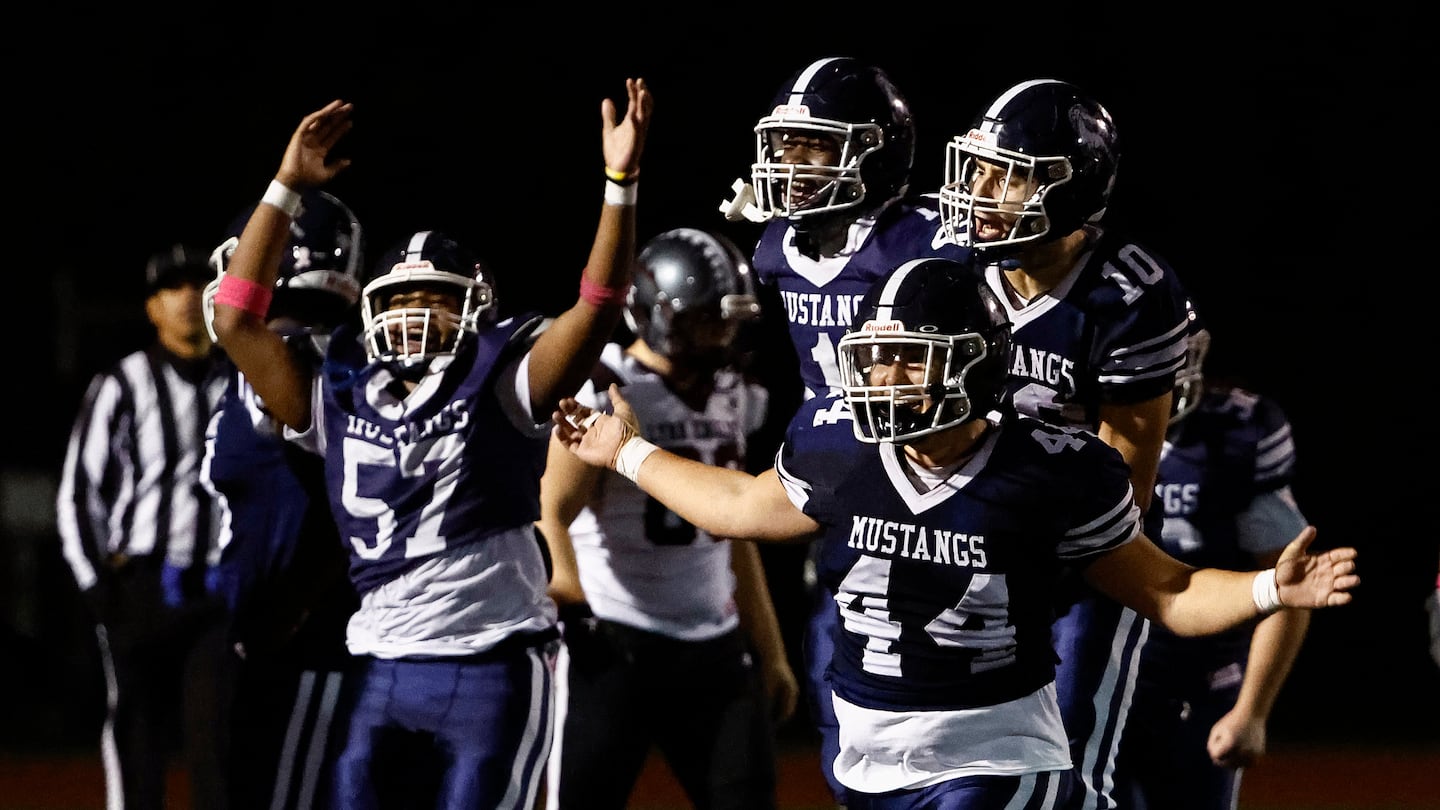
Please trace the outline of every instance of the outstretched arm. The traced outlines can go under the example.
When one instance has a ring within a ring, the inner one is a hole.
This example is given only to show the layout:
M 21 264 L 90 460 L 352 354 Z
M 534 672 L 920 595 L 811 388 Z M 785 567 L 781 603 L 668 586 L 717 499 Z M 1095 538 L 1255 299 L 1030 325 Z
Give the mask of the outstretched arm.
M 1284 607 L 1307 609 L 1348 604 L 1353 599 L 1351 590 L 1358 585 L 1354 548 L 1340 548 L 1313 555 L 1306 551 L 1316 535 L 1314 527 L 1307 526 L 1286 548 L 1273 572 L 1275 589 L 1272 593 L 1263 586 L 1271 574 L 1190 567 L 1174 559 L 1143 536 L 1100 556 L 1085 569 L 1085 580 L 1101 591 L 1180 636 L 1210 635 L 1235 627 Z M 1256 595 L 1266 602 L 1278 597 L 1278 603 L 1263 610 Z
M 631 279 L 631 268 L 635 254 L 635 181 L 654 102 L 643 79 L 626 79 L 628 102 L 624 115 L 616 122 L 616 105 L 608 98 L 602 102 L 603 148 L 607 177 L 620 177 L 623 186 L 608 178 L 599 224 L 581 282 L 579 298 L 540 335 L 530 353 L 529 382 L 532 412 L 537 415 L 553 412 L 560 398 L 579 391 L 619 322 Z
M 304 117 L 292 135 L 275 178 L 244 228 L 215 298 L 214 327 L 220 344 L 276 418 L 295 429 L 304 430 L 310 423 L 310 374 L 290 351 L 280 336 L 266 326 L 265 311 L 276 281 L 282 254 L 289 241 L 289 228 L 300 194 L 324 184 L 349 165 L 348 159 L 325 163 L 332 147 L 351 129 L 353 104 L 336 100 Z
M 618 470 L 686 521 L 714 535 L 745 540 L 768 541 L 808 540 L 820 529 L 819 524 L 791 503 L 773 467 L 756 477 L 743 471 L 708 465 L 670 453 L 640 439 L 634 415 L 616 384 L 608 389 L 616 414 L 601 414 L 569 398 L 563 399 L 553 417 L 555 438 L 578 458 L 594 466 Z

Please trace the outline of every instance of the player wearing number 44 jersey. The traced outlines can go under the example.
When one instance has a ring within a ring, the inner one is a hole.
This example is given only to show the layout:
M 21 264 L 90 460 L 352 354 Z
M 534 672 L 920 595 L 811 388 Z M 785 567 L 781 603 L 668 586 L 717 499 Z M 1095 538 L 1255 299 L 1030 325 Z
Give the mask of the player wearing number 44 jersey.
M 773 467 L 757 476 L 689 460 L 649 444 L 617 387 L 610 388 L 616 413 L 603 415 L 566 398 L 555 416 L 557 438 L 587 463 L 616 469 L 684 518 L 717 535 L 761 541 L 819 540 L 822 576 L 840 608 L 841 622 L 830 672 L 841 747 L 834 766 L 853 810 L 976 810 L 1002 807 L 1055 808 L 1072 783 L 1071 762 L 1054 686 L 1053 590 L 1062 565 L 1075 566 L 1095 588 L 1182 635 L 1211 635 L 1280 609 L 1346 604 L 1356 584 L 1354 548 L 1309 554 L 1315 531 L 1307 526 L 1288 546 L 1276 568 L 1259 573 L 1192 568 L 1165 554 L 1143 534 L 1123 458 L 1093 434 L 1017 415 L 1003 393 L 1011 356 L 1010 325 L 994 295 L 967 268 L 947 260 L 910 261 L 874 287 L 861 304 L 856 326 L 838 346 L 844 394 L 811 400 L 800 408 Z

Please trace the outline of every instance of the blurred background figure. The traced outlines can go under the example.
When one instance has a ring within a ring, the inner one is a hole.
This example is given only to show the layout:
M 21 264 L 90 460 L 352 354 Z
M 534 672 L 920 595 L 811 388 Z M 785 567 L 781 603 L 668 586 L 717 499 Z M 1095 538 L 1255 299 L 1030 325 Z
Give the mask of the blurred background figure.
M 550 593 L 560 606 L 564 644 L 557 667 L 557 739 L 550 759 L 548 807 L 564 810 L 624 810 L 652 746 L 660 751 L 695 808 L 747 810 L 776 807 L 775 727 L 794 712 L 799 688 L 788 659 L 757 547 L 701 532 L 617 474 L 586 465 L 553 441 L 542 484 L 542 528 L 556 565 Z M 579 399 L 597 407 L 608 407 L 610 384 L 621 386 L 641 414 L 647 436 L 663 447 L 706 463 L 744 469 L 749 439 L 765 419 L 769 393 L 740 370 L 746 328 L 761 316 L 750 265 L 733 243 L 719 234 L 686 227 L 655 235 L 640 251 L 626 310 L 629 340 L 609 344 Z
M 106 713 L 100 740 L 108 807 L 157 810 L 165 806 L 165 775 L 170 756 L 182 739 L 195 807 L 226 808 L 221 752 L 225 737 L 228 676 L 224 670 L 224 603 L 209 592 L 205 581 L 218 554 L 213 500 L 199 481 L 206 423 L 225 386 L 220 361 L 202 318 L 202 289 L 213 276 L 203 250 L 178 244 L 153 255 L 145 267 L 146 314 L 156 333 L 153 344 L 125 356 L 92 379 L 76 416 L 63 465 L 55 509 L 64 556 L 94 617 L 106 692 Z
M 231 807 L 294 810 L 328 807 L 331 768 L 345 728 L 341 700 L 352 659 L 345 645 L 346 624 L 359 602 L 348 576 L 348 556 L 326 498 L 323 460 L 285 440 L 281 428 L 241 373 L 229 366 L 229 385 L 208 429 L 202 478 L 220 506 L 219 565 L 211 584 L 230 609 L 228 642 L 236 670 L 228 760 Z M 289 232 L 267 317 L 270 328 L 283 336 L 299 362 L 313 370 L 320 367 L 330 330 L 355 314 L 363 262 L 363 229 L 351 209 L 323 190 L 305 194 Z M 214 299 L 238 239 L 254 208 L 250 206 L 231 224 L 227 238 L 210 256 L 216 274 L 204 291 L 207 329 L 214 316 Z
M 1155 626 L 1141 656 L 1141 667 L 1120 759 L 1121 784 L 1131 784 L 1130 806 L 1139 810 L 1223 810 L 1237 806 L 1242 772 L 1267 752 L 1267 721 L 1305 637 L 1311 616 L 1307 610 L 1282 610 L 1254 624 L 1203 638 L 1182 638 Z M 1307 524 L 1290 490 L 1295 466 L 1295 450 L 1290 424 L 1276 401 L 1252 391 L 1208 378 L 1203 372 L 1211 338 L 1208 330 L 1194 318 L 1185 367 L 1177 379 L 1170 422 L 1155 488 L 1156 507 L 1164 510 L 1164 524 L 1158 543 L 1171 555 L 1190 565 L 1240 570 L 1274 567 L 1289 540 Z

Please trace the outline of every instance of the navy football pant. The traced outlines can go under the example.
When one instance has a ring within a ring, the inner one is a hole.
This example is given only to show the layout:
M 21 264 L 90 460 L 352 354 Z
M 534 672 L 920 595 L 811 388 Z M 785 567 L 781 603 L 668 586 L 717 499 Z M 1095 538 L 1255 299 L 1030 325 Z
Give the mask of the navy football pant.
M 838 721 L 833 707 L 832 692 L 827 671 L 835 650 L 835 636 L 839 623 L 839 608 L 827 589 L 817 586 L 805 629 L 802 650 L 806 679 L 806 694 L 812 717 L 819 735 L 821 771 L 838 805 L 846 806 L 846 788 L 835 779 L 833 765 L 839 751 Z
M 351 810 L 408 807 L 454 810 L 528 810 L 535 805 L 552 739 L 554 716 L 552 696 L 554 656 L 558 642 L 553 640 L 538 647 L 514 647 L 475 656 L 413 660 L 364 659 L 359 692 L 350 715 L 349 733 L 335 773 L 335 807 Z
M 1112 810 L 1119 805 L 1114 796 L 1117 760 L 1127 716 L 1133 697 L 1143 644 L 1149 634 L 1149 622 L 1133 611 L 1088 589 L 1053 626 L 1053 637 L 1060 660 L 1056 675 L 1057 693 L 1077 780 L 1066 810 Z
M 1151 691 L 1142 683 L 1128 721 L 1120 760 L 1125 806 L 1134 810 L 1229 810 L 1237 806 L 1242 770 L 1217 766 L 1210 758 L 1207 745 L 1210 731 L 1216 721 L 1233 707 L 1238 696 L 1239 685 L 1212 691 L 1199 691 L 1185 698 Z
M 894 791 L 882 794 L 866 794 L 850 791 L 847 810 L 1054 810 L 1061 807 L 1066 794 L 1071 788 L 1073 775 L 1066 771 L 1052 771 L 1018 776 L 976 776 L 959 778 L 922 788 Z

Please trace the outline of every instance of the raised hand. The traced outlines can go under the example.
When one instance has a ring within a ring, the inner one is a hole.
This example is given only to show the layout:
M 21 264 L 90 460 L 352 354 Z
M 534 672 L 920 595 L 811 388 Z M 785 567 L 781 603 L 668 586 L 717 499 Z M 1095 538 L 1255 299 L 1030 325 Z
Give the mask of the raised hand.
M 643 78 L 626 79 L 628 102 L 624 115 L 616 122 L 617 109 L 613 100 L 607 98 L 602 101 L 603 149 L 606 167 L 630 175 L 637 174 L 653 107 L 653 99 Z
M 1353 597 L 1351 590 L 1361 582 L 1356 572 L 1357 551 L 1350 547 L 1335 549 L 1315 555 L 1308 554 L 1308 547 L 1317 535 L 1314 526 L 1307 526 L 1285 549 L 1276 566 L 1276 583 L 1281 604 L 1285 607 L 1312 608 L 1349 604 Z
M 304 117 L 292 135 L 275 178 L 290 189 L 300 192 L 323 185 L 349 166 L 350 159 L 342 159 L 327 163 L 330 150 L 352 127 L 353 104 L 337 99 Z

